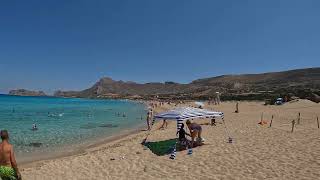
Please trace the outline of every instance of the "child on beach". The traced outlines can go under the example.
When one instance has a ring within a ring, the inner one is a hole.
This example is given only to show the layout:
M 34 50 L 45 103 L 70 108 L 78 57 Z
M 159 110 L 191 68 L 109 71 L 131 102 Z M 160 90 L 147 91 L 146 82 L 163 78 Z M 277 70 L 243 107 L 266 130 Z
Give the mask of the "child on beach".
M 180 145 L 188 147 L 189 145 L 189 141 L 186 137 L 186 135 L 191 137 L 191 135 L 185 132 L 184 128 L 184 124 L 182 124 L 180 130 L 176 133 L 179 134 L 179 138 L 178 141 Z

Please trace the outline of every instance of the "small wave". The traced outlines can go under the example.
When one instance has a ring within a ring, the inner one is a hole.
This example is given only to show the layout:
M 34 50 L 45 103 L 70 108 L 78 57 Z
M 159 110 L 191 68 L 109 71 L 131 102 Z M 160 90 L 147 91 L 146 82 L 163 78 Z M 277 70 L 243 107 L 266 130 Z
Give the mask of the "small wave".
M 51 117 L 63 117 L 64 115 L 64 113 L 60 113 L 58 114 L 49 114 L 46 116 Z
M 103 125 L 99 125 L 99 127 L 109 128 L 113 128 L 118 127 L 118 125 L 110 124 L 101 124 Z
M 86 124 L 82 125 L 81 124 L 80 129 L 93 129 L 98 127 L 99 125 L 95 123 L 88 123 Z

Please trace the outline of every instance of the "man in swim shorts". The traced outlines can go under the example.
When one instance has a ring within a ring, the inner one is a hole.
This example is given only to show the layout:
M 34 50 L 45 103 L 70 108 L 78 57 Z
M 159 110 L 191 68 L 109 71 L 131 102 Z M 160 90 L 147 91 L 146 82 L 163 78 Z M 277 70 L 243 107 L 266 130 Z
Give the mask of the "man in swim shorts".
M 17 166 L 17 164 L 14 153 L 13 148 L 13 147 L 9 142 L 9 135 L 7 131 L 8 130 L 2 130 L 0 133 L 2 141 L 0 144 L 0 179 L 5 180 L 21 180 L 21 176 Z
M 192 138 L 191 143 L 191 147 L 193 147 L 194 141 L 194 140 L 197 136 L 198 138 L 201 142 L 202 137 L 201 139 L 202 127 L 198 124 L 189 122 L 191 121 L 189 120 L 187 120 L 186 123 L 190 131 L 191 137 Z

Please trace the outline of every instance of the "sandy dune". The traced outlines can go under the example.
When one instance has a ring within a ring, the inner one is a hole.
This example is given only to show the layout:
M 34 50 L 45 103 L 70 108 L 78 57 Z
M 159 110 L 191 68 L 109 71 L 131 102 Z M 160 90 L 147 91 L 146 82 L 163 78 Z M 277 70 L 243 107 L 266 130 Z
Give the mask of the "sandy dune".
M 225 121 L 231 136 L 235 142 L 231 144 L 227 143 L 227 135 L 226 130 L 221 120 L 217 120 L 217 126 L 203 125 L 203 136 L 206 140 L 205 145 L 195 148 L 191 156 L 187 155 L 186 151 L 178 152 L 176 160 L 170 160 L 169 155 L 157 156 L 148 149 L 144 149 L 140 142 L 144 139 L 147 132 L 141 132 L 94 148 L 88 149 L 85 153 L 67 157 L 31 163 L 23 166 L 22 174 L 24 179 L 36 180 L 63 179 L 154 179 L 247 179 L 320 179 L 320 131 L 317 127 L 316 116 L 320 114 L 320 105 L 304 100 L 286 104 L 282 106 L 264 106 L 262 102 L 240 102 L 239 107 L 240 113 L 234 113 L 235 107 L 235 102 L 227 102 L 217 106 L 208 107 L 225 113 Z M 166 130 L 158 130 L 159 124 L 155 125 L 148 139 L 150 141 L 158 141 L 170 139 L 175 137 L 176 126 L 175 122 L 171 122 Z M 265 121 L 269 121 L 274 114 L 273 126 L 268 128 L 269 124 L 264 126 L 258 125 L 262 113 Z M 291 134 L 291 121 L 297 118 L 299 111 L 301 115 L 301 119 L 295 130 Z M 205 123 L 210 120 L 200 120 L 199 123 Z

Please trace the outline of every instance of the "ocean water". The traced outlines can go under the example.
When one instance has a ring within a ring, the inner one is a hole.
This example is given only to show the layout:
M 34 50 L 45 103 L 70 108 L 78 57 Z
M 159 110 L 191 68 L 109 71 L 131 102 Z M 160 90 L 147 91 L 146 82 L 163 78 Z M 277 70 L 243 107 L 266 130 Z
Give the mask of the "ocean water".
M 14 146 L 17 157 L 25 157 L 32 154 L 43 153 L 47 153 L 64 150 L 69 151 L 74 147 L 78 147 L 82 145 L 87 144 L 96 140 L 118 134 L 125 130 L 130 129 L 137 128 L 143 124 L 146 114 L 146 108 L 144 104 L 131 101 L 119 100 L 100 100 L 69 98 L 39 97 L 25 97 L 0 95 L 0 129 L 6 129 L 9 131 L 10 141 Z M 38 130 L 32 131 L 32 124 L 37 124 Z

